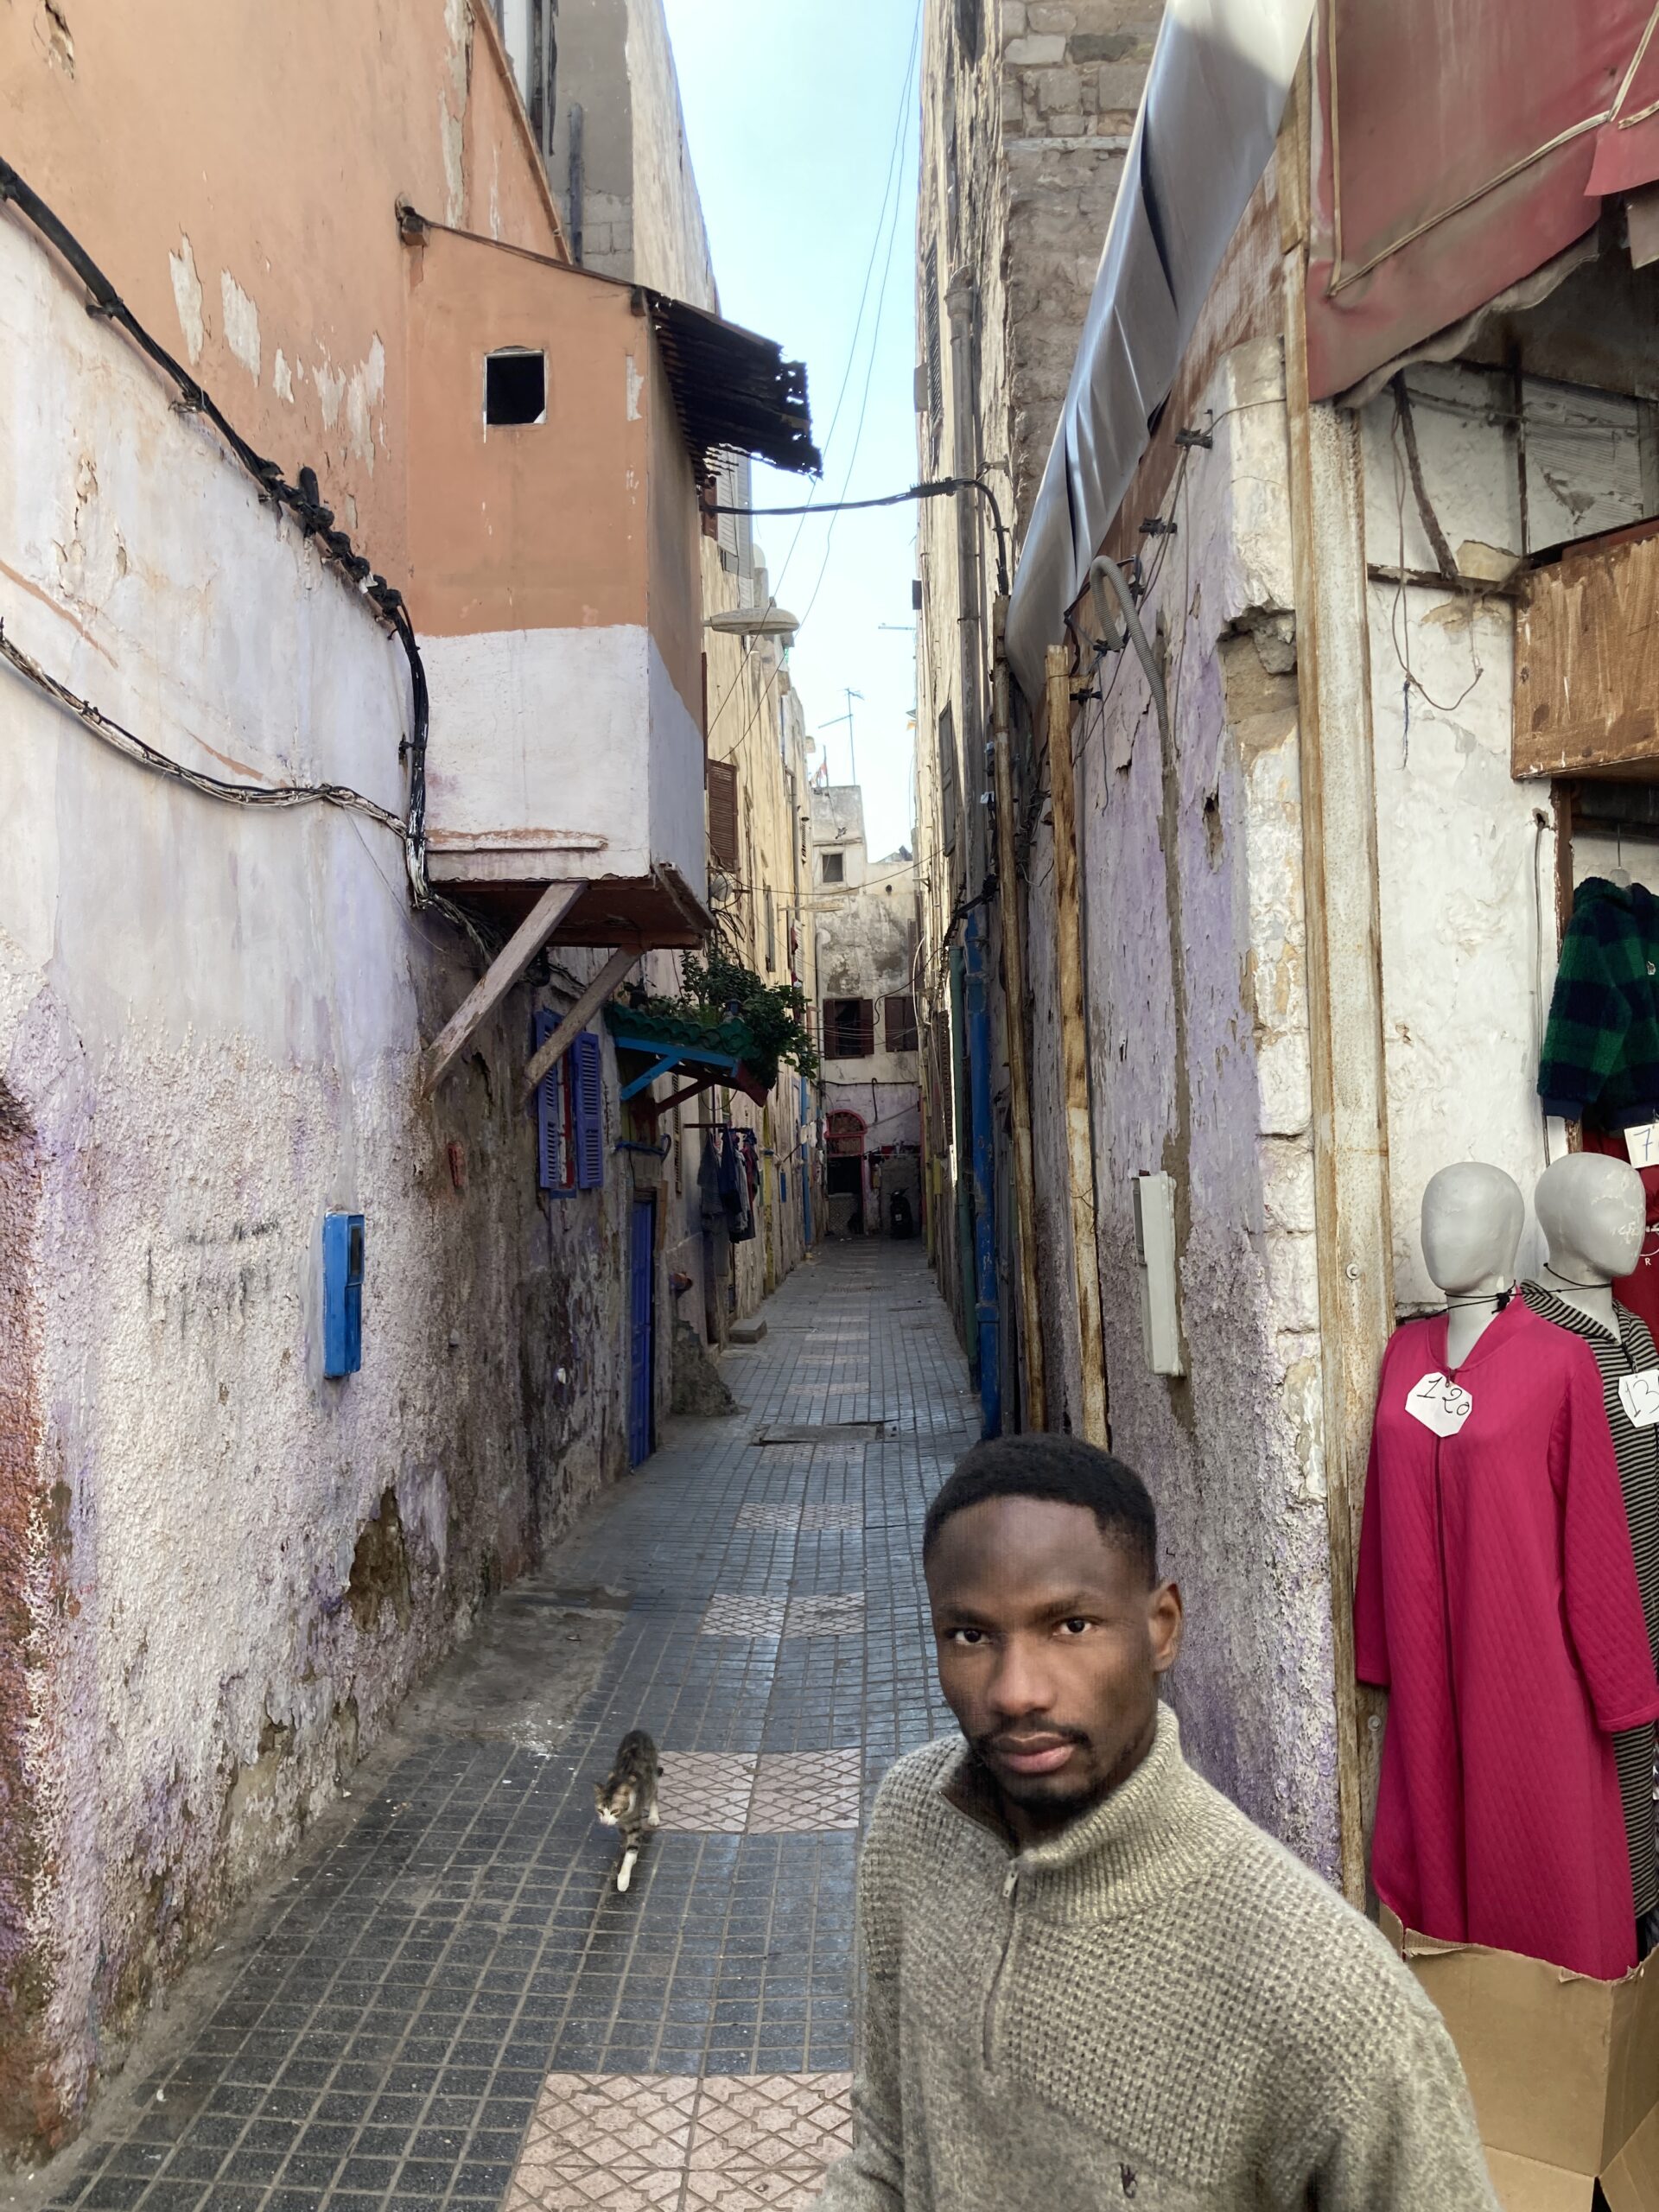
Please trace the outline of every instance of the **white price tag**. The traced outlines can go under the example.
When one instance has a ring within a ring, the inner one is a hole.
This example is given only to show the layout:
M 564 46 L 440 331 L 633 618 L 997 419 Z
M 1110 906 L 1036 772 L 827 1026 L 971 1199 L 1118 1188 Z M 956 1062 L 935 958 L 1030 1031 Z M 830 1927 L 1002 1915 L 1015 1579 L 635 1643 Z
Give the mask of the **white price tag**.
M 1451 1437 L 1459 1433 L 1472 1412 L 1472 1398 L 1466 1389 L 1451 1382 L 1446 1375 L 1437 1370 L 1423 1376 L 1406 1397 L 1406 1410 L 1439 1437 Z
M 1659 1424 L 1659 1367 L 1620 1377 L 1618 1383 L 1619 1396 L 1632 1426 L 1639 1429 Z
M 1659 1166 L 1659 1120 L 1628 1128 L 1623 1133 L 1630 1160 L 1637 1169 Z

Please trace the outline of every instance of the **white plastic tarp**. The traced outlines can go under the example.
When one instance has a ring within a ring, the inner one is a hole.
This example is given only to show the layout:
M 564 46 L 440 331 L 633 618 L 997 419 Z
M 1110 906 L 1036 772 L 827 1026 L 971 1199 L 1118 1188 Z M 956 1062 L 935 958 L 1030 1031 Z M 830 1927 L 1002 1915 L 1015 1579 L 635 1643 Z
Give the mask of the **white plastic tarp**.
M 1148 442 L 1148 421 L 1167 396 L 1200 308 L 1269 156 L 1309 26 L 1313 0 L 1168 0 L 1065 403 L 1016 569 L 1007 628 L 1009 659 L 1028 699 L 1040 695 L 1046 647 L 1062 639 L 1065 623 Z

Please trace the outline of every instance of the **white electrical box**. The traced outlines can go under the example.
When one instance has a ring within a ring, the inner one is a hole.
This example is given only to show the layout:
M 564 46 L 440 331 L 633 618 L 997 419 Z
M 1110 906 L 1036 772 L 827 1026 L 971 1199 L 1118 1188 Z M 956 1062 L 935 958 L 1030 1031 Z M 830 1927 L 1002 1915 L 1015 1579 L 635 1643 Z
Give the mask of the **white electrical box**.
M 1144 1351 L 1149 1370 L 1155 1374 L 1178 1377 L 1185 1372 L 1179 1319 L 1173 1178 L 1161 1172 L 1136 1175 L 1132 1188 Z

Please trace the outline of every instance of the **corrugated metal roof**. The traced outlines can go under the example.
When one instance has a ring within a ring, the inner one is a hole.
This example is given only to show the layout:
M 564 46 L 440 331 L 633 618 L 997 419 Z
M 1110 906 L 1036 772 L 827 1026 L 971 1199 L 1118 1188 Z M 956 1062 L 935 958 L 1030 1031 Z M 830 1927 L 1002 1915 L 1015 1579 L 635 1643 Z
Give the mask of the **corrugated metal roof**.
M 785 359 L 778 344 L 684 302 L 642 288 L 671 387 L 677 414 L 693 461 L 702 469 L 711 453 L 722 448 L 749 454 L 782 469 L 816 475 L 822 472 L 822 458 L 812 440 L 805 365 Z

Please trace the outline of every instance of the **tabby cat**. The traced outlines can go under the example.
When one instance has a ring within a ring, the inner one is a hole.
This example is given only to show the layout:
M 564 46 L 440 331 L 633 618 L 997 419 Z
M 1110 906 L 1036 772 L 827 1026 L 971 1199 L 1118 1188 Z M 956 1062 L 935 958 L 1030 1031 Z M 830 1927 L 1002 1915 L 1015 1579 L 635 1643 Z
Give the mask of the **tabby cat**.
M 658 1826 L 657 1792 L 662 1766 L 652 1738 L 642 1729 L 631 1730 L 620 1742 L 610 1774 L 602 1784 L 595 1784 L 596 1809 L 601 1822 L 621 1829 L 624 1849 L 615 1878 L 618 1892 L 626 1892 L 646 1830 Z

